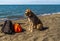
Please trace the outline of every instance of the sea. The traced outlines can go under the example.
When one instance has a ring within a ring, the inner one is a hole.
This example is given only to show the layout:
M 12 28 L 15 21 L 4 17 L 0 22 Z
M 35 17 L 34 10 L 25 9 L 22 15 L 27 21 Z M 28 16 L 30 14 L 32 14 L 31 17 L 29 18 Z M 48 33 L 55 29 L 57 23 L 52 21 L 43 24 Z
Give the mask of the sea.
M 42 16 L 47 15 L 54 14 L 60 12 L 60 5 L 0 5 L 0 21 L 5 21 L 3 20 L 9 19 L 14 20 L 21 19 L 25 18 L 25 11 L 26 9 L 30 9 L 37 15 L 44 15 Z

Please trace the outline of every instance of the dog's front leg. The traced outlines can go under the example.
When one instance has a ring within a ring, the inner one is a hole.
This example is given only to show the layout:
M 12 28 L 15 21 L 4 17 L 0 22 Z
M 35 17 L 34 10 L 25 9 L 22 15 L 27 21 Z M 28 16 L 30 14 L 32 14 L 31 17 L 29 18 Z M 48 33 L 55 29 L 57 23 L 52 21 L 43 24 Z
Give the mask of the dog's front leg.
M 30 32 L 33 32 L 33 28 L 34 26 L 32 22 L 30 29 Z
M 33 25 L 33 28 L 36 29 L 37 27 L 37 25 Z
M 26 20 L 25 25 L 28 25 L 29 21 L 27 18 L 27 22 Z

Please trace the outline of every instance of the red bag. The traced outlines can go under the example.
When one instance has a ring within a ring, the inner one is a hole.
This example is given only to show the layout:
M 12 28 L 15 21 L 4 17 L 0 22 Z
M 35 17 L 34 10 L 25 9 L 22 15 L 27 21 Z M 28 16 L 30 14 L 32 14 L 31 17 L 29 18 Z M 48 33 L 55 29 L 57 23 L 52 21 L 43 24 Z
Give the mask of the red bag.
M 14 25 L 14 30 L 16 33 L 21 32 L 22 32 L 22 28 L 20 24 L 16 23 Z

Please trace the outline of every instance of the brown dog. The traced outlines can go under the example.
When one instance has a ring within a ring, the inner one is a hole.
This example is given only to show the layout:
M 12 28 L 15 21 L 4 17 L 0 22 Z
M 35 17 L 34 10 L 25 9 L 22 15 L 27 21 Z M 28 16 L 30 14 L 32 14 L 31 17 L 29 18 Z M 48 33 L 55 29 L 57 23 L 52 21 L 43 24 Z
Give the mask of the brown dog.
M 26 17 L 27 16 L 29 24 L 29 31 L 32 32 L 33 32 L 33 31 L 34 28 L 38 29 L 42 29 L 43 25 L 39 18 L 29 9 L 27 9 L 25 13 Z

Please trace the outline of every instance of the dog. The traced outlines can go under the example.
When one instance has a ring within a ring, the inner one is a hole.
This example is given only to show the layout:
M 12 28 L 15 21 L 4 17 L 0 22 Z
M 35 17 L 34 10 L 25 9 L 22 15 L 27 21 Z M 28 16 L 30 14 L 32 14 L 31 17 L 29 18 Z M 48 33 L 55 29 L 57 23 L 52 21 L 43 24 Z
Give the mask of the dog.
M 28 8 L 25 12 L 25 16 L 27 17 L 29 25 L 29 29 L 27 29 L 31 32 L 33 32 L 33 29 L 38 29 L 39 30 L 43 28 L 43 25 L 39 18 L 29 9 Z

